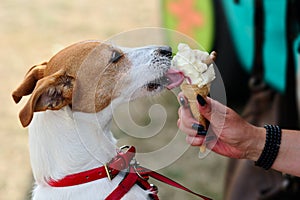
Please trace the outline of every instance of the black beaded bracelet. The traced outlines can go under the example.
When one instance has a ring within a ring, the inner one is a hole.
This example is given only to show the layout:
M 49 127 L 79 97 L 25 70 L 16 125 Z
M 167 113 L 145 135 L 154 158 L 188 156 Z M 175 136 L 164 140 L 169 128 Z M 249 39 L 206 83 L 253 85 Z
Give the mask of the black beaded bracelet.
M 255 163 L 255 165 L 263 168 L 267 170 L 270 169 L 274 162 L 277 157 L 279 150 L 281 142 L 281 130 L 279 126 L 275 125 L 265 125 L 264 127 L 266 130 L 266 139 L 264 148 L 259 158 Z

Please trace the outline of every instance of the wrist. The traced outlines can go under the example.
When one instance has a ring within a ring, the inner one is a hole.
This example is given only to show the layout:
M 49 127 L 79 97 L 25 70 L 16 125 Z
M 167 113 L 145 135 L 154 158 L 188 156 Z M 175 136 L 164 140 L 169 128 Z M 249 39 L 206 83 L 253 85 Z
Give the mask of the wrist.
M 260 156 L 256 162 L 255 160 L 255 165 L 263 168 L 267 170 L 271 168 L 277 157 L 279 152 L 281 141 L 281 129 L 279 126 L 275 125 L 265 125 L 264 127 L 266 130 L 266 139 L 264 148 Z
M 260 127 L 252 126 L 249 134 L 250 136 L 248 148 L 246 155 L 246 159 L 252 160 L 253 161 L 257 161 L 259 158 L 264 148 L 266 139 L 266 132 L 265 128 Z

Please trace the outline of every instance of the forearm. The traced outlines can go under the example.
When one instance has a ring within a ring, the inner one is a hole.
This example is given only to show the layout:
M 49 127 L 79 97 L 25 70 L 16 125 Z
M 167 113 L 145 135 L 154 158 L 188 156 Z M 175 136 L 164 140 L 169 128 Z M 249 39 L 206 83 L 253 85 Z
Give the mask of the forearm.
M 288 130 L 282 130 L 282 138 L 279 152 L 277 158 L 274 163 L 272 167 L 272 168 L 285 173 L 291 174 L 296 176 L 300 176 L 300 131 Z
M 282 136 L 281 143 L 278 155 L 272 167 L 274 169 L 279 171 L 297 176 L 300 176 L 300 131 L 288 130 L 282 130 Z M 260 128 L 256 127 L 255 134 L 255 138 L 252 143 L 249 147 L 249 152 L 247 159 L 250 159 L 254 161 L 257 161 L 263 149 L 266 137 L 266 131 L 264 128 Z

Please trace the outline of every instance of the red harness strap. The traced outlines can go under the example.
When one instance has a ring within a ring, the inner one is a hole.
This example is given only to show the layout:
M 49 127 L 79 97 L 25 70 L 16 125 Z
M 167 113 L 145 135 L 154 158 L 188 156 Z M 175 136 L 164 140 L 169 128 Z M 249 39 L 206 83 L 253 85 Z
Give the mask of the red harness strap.
M 49 179 L 48 184 L 53 187 L 64 187 L 77 185 L 82 184 L 100 179 L 106 177 L 112 180 L 121 170 L 128 169 L 128 172 L 124 178 L 110 195 L 105 198 L 105 200 L 119 200 L 136 184 L 145 190 L 148 190 L 150 193 L 150 197 L 154 200 L 158 200 L 157 192 L 158 192 L 156 187 L 148 182 L 149 176 L 157 180 L 172 186 L 190 193 L 206 200 L 211 200 L 210 198 L 194 192 L 174 181 L 158 173 L 143 167 L 139 166 L 136 162 L 132 164 L 131 162 L 135 155 L 135 148 L 132 146 L 126 146 L 127 151 L 121 151 L 106 165 L 101 167 L 78 173 L 66 176 L 62 179 L 58 180 Z
M 157 195 L 158 192 L 156 187 L 149 183 L 148 181 L 149 177 L 151 177 L 157 180 L 169 185 L 185 191 L 201 198 L 205 200 L 210 200 L 212 199 L 202 195 L 194 192 L 180 184 L 158 173 L 143 167 L 139 166 L 134 166 L 134 165 L 130 167 L 130 172 L 124 178 L 117 187 L 105 200 L 118 200 L 122 198 L 130 189 L 132 187 L 136 184 L 137 184 L 144 189 L 148 190 L 153 193 L 151 194 L 150 194 L 153 200 L 157 200 L 159 199 Z
M 146 171 L 148 170 L 148 172 L 146 172 L 147 175 L 157 180 L 169 185 L 185 191 L 201 198 L 205 200 L 211 200 L 211 198 L 205 196 L 200 194 L 196 193 L 180 184 L 154 171 L 141 167 L 144 171 Z
M 52 179 L 48 180 L 48 184 L 53 187 L 64 187 L 77 185 L 82 184 L 101 179 L 106 177 L 110 179 L 111 180 L 121 171 L 128 168 L 130 164 L 130 162 L 133 158 L 135 155 L 135 147 L 132 146 L 127 148 L 129 149 L 125 152 L 121 151 L 117 153 L 117 154 L 110 162 L 103 166 L 82 172 L 65 176 L 65 177 L 59 180 L 54 180 Z
M 115 190 L 108 196 L 104 199 L 107 200 L 118 200 L 122 198 L 137 182 L 139 178 L 137 174 L 135 172 L 131 166 L 129 172 L 125 177 L 119 184 Z

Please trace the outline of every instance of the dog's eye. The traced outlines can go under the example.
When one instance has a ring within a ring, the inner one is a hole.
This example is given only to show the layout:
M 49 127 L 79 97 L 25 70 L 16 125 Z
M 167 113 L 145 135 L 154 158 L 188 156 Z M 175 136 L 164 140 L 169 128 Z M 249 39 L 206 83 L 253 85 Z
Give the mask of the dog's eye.
M 121 53 L 117 51 L 113 51 L 112 54 L 110 62 L 115 63 L 119 61 L 120 59 L 121 57 L 122 59 L 123 54 L 121 54 Z

